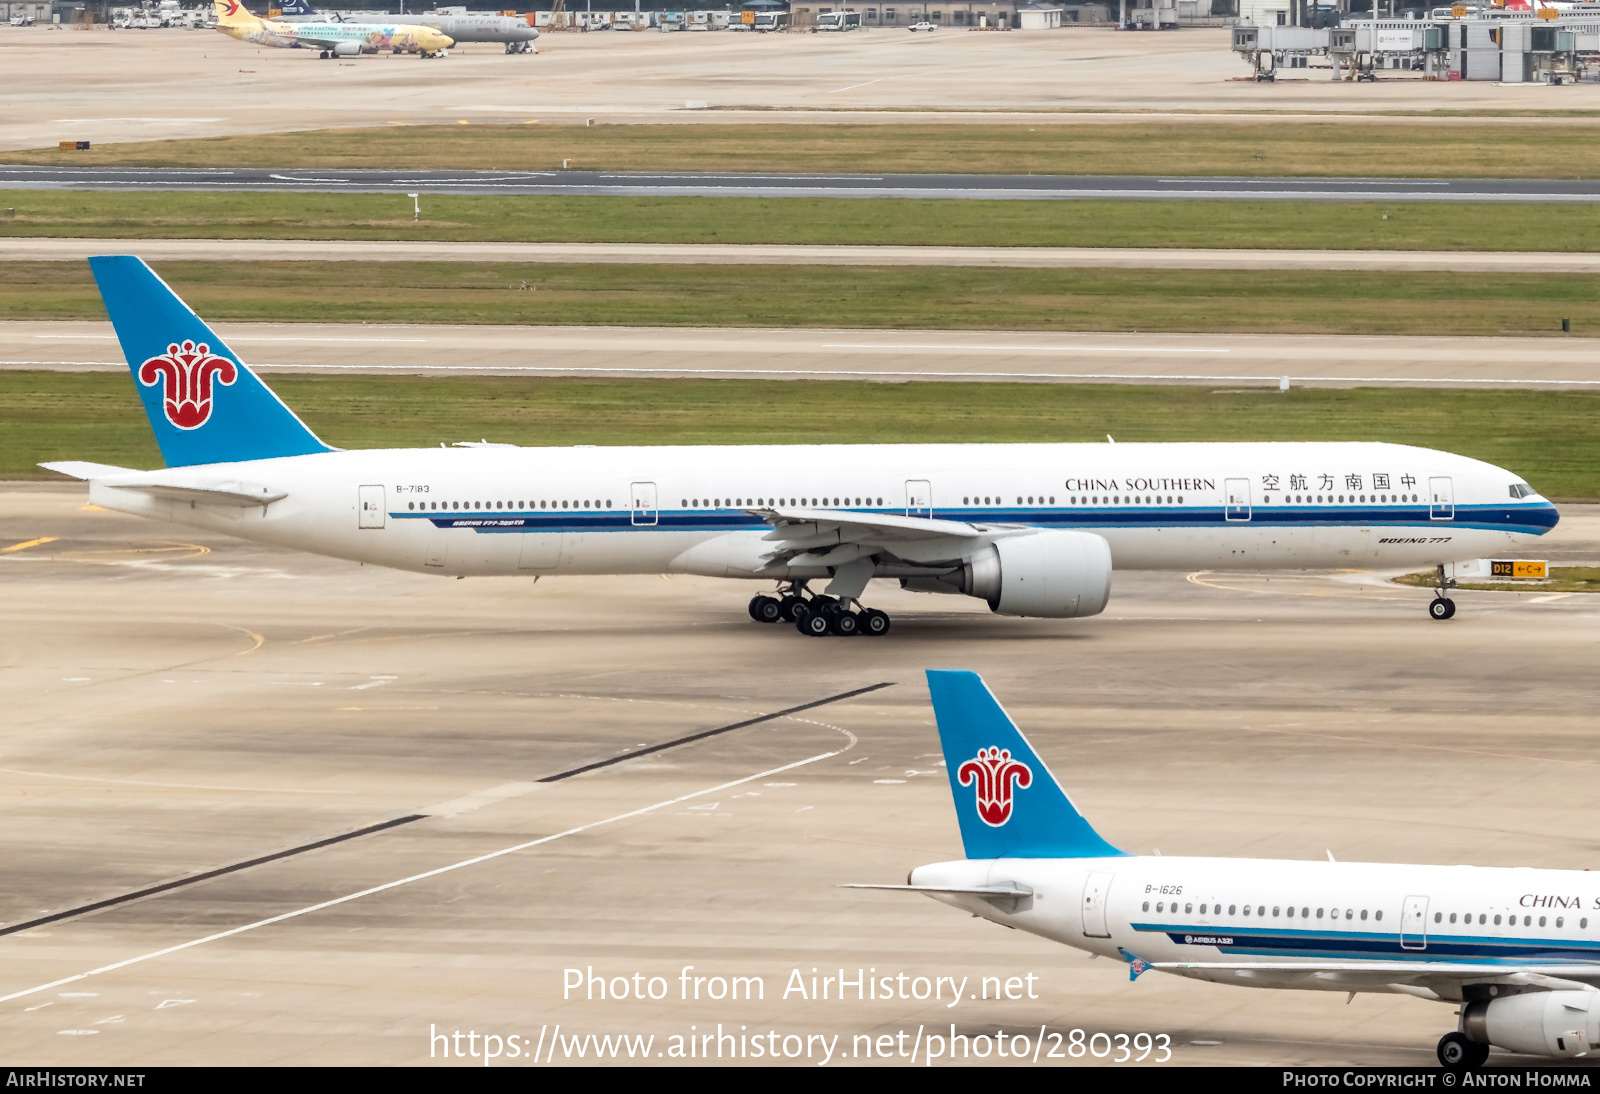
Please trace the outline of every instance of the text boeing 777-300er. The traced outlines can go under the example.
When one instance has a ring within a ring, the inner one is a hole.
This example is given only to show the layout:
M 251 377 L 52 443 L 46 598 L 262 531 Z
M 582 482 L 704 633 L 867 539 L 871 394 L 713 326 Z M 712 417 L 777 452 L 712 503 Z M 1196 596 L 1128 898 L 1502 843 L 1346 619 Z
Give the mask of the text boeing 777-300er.
M 72 461 L 44 465 L 90 482 L 91 499 L 103 507 L 336 557 L 437 575 L 679 573 L 777 581 L 779 595 L 753 598 L 749 613 L 762 622 L 789 620 L 810 635 L 886 632 L 889 616 L 860 603 L 870 578 L 892 578 L 911 589 L 979 596 L 1001 615 L 1067 618 L 1098 614 L 1107 604 L 1112 570 L 1414 568 L 1510 552 L 1556 525 L 1556 509 L 1510 472 L 1475 460 L 1423 448 L 1373 443 L 959 444 L 523 448 L 490 444 L 425 449 L 338 451 L 322 443 L 140 259 L 110 255 L 89 260 L 166 463 L 165 470 L 145 471 Z M 1455 605 L 1441 595 L 1429 608 L 1437 619 L 1452 616 Z
M 1517 1053 L 1566 1058 L 1583 1057 L 1600 1045 L 1600 873 L 1567 870 L 1131 855 L 1110 845 L 1092 828 L 980 678 L 969 671 L 928 671 L 927 676 L 966 859 L 916 867 L 904 885 L 852 884 L 845 887 L 918 891 L 985 919 L 1127 963 L 1131 980 L 1151 969 L 1223 984 L 1262 988 L 1402 994 L 1460 1005 L 1458 1028 L 1439 1041 L 1438 1058 L 1447 1068 L 1483 1065 L 1492 1045 Z

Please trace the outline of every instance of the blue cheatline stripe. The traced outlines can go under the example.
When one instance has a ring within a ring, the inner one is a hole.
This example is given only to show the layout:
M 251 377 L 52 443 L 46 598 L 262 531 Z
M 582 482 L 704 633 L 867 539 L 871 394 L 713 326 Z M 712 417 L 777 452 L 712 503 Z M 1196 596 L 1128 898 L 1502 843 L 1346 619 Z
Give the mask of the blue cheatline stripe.
M 1282 529 L 1321 527 L 1362 527 L 1420 538 L 1438 536 L 1453 528 L 1542 534 L 1555 524 L 1555 510 L 1542 507 L 1457 507 L 1454 521 L 1430 521 L 1426 506 L 1367 509 L 1315 506 L 1256 507 L 1250 520 L 1227 520 L 1221 507 L 1093 507 L 957 508 L 938 510 L 935 518 L 983 524 L 1020 524 L 1043 528 L 1095 531 L 1099 529 L 1165 527 L 1175 528 L 1252 527 Z M 655 524 L 634 524 L 632 511 L 498 511 L 468 510 L 431 512 L 391 511 L 390 519 L 425 519 L 442 528 L 469 528 L 482 532 L 623 531 L 635 530 L 730 531 L 767 527 L 766 521 L 741 509 L 659 510 Z M 903 515 L 903 509 L 838 509 L 842 513 Z
M 1526 963 L 1531 960 L 1593 964 L 1600 956 L 1600 940 L 1431 935 L 1425 937 L 1425 948 L 1406 948 L 1397 933 L 1359 932 L 1250 927 L 1235 929 L 1219 926 L 1174 927 L 1170 924 L 1132 923 L 1135 932 L 1166 934 L 1174 944 L 1207 946 L 1223 953 L 1239 955 L 1342 959 L 1362 958 L 1428 961 L 1449 960 L 1490 963 Z

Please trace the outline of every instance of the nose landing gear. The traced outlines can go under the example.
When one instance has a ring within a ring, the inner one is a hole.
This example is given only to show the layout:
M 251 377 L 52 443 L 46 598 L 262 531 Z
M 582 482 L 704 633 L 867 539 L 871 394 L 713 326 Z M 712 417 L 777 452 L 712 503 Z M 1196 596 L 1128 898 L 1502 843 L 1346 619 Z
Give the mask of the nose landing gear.
M 1443 564 L 1437 566 L 1438 595 L 1430 604 L 1428 609 L 1430 617 L 1435 620 L 1442 621 L 1452 618 L 1456 613 L 1456 605 L 1453 600 L 1445 596 L 1446 591 L 1450 588 L 1455 586 L 1455 581 L 1446 577 L 1445 568 Z
M 803 582 L 796 582 L 781 591 L 780 597 L 758 595 L 749 602 L 748 611 L 753 620 L 765 623 L 792 622 L 800 633 L 815 637 L 830 635 L 849 636 L 859 634 L 880 637 L 888 632 L 892 623 L 888 614 L 878 609 L 864 608 L 855 599 L 844 600 L 824 595 L 808 595 Z

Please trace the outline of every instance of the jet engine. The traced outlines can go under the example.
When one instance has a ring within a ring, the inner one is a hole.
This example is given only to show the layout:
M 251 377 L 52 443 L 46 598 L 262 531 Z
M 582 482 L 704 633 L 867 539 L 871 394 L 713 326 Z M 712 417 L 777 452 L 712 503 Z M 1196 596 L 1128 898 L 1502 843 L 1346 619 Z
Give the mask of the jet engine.
M 1462 1032 L 1470 1039 L 1514 1052 L 1543 1056 L 1572 1058 L 1588 1054 L 1592 1046 L 1600 1044 L 1600 992 L 1577 990 L 1556 990 L 1523 993 L 1467 1004 L 1463 1011 Z
M 1048 530 L 1001 538 L 964 560 L 961 569 L 934 579 L 908 579 L 901 582 L 906 588 L 921 591 L 959 592 L 986 600 L 993 611 L 1004 615 L 1065 618 L 1095 615 L 1103 611 L 1109 598 L 1112 563 L 1109 545 L 1103 537 L 1085 532 Z
M 359 55 L 362 51 L 362 45 L 359 41 L 348 40 L 335 43 L 331 51 L 335 57 L 349 57 Z

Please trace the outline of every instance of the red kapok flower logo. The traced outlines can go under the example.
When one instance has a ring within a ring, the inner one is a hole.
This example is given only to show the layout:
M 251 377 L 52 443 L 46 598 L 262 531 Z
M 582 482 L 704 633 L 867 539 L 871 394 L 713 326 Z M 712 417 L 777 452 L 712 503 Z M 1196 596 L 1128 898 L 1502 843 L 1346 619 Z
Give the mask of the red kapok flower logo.
M 213 382 L 231 386 L 237 378 L 237 367 L 232 360 L 211 354 L 208 343 L 187 341 L 169 344 L 166 354 L 146 360 L 137 371 L 138 381 L 146 387 L 164 385 L 163 396 L 164 413 L 169 422 L 181 430 L 199 429 L 209 419 L 213 406 Z
M 977 810 L 984 822 L 993 828 L 1005 825 L 1011 817 L 1013 809 L 1013 787 L 1027 788 L 1032 782 L 1031 769 L 1023 762 L 1013 759 L 1009 751 L 994 747 L 979 750 L 977 757 L 962 764 L 957 773 L 960 786 L 975 785 Z

